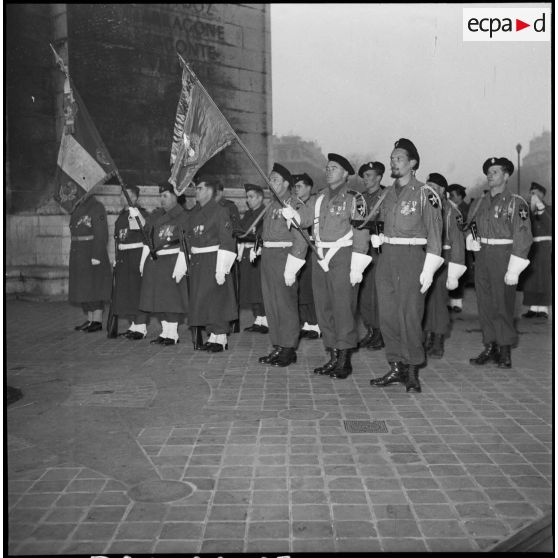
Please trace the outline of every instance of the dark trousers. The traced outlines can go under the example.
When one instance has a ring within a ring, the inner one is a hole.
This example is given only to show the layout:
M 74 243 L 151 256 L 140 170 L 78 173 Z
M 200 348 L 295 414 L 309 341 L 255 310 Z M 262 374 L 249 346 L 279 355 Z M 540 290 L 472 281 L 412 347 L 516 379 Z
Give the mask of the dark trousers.
M 515 304 L 516 286 L 509 286 L 504 283 L 504 279 L 507 269 L 512 247 L 511 245 L 482 245 L 481 250 L 476 253 L 475 268 L 475 287 L 477 298 L 479 319 L 482 331 L 484 345 L 495 341 L 499 345 L 514 345 L 517 341 L 517 333 L 513 322 Z
M 208 335 L 212 333 L 217 335 L 220 334 L 229 334 L 231 329 L 230 322 L 216 322 L 209 324 L 205 324 L 205 330 Z
M 183 313 L 158 312 L 156 313 L 152 313 L 161 321 L 165 321 L 173 323 L 179 322 L 184 318 L 185 314 Z M 146 316 L 149 314 L 145 314 Z
M 306 321 L 309 325 L 316 325 L 318 322 L 317 314 L 316 313 L 315 305 L 313 302 L 306 304 L 299 304 L 299 309 L 300 321 L 303 325 Z
M 121 317 L 128 319 L 130 322 L 134 322 L 137 325 L 142 325 L 147 323 L 147 319 L 149 314 L 138 310 L 137 314 L 127 314 Z
M 424 330 L 432 332 L 436 334 L 447 335 L 449 332 L 450 321 L 448 308 L 447 306 L 449 301 L 448 292 L 446 288 L 447 276 L 447 263 L 444 263 L 440 269 L 435 273 L 433 282 L 426 294 L 424 318 Z
M 285 286 L 284 271 L 290 248 L 270 248 L 262 247 L 261 274 L 262 292 L 268 323 L 270 339 L 273 345 L 290 348 L 296 348 L 298 344 L 300 325 L 298 311 L 298 286 L 297 281 L 290 287 Z
M 363 275 L 363 281 L 361 282 L 359 294 L 359 302 L 358 306 L 363 323 L 369 329 L 374 329 L 379 328 L 379 320 L 378 301 L 376 285 L 376 272 L 379 256 L 374 249 L 372 254 L 373 260 L 371 264 L 366 269 Z
M 358 342 L 358 333 L 356 317 L 356 310 L 358 294 L 358 286 L 351 286 L 349 274 L 351 262 L 352 246 L 341 248 L 329 262 L 329 271 L 325 273 L 318 263 L 316 255 L 312 254 L 312 282 L 316 312 L 325 347 L 337 349 L 350 349 L 356 347 Z
M 422 246 L 404 246 L 383 244 L 376 272 L 376 284 L 379 308 L 380 327 L 385 345 L 386 355 L 388 362 L 402 362 L 406 364 L 418 365 L 423 363 L 425 358 L 422 342 L 422 323 L 424 312 L 425 296 L 420 293 L 420 285 L 419 278 L 426 254 Z
M 252 311 L 253 315 L 255 318 L 259 316 L 265 316 L 265 309 L 263 303 L 252 303 L 251 306 Z
M 81 303 L 82 310 L 85 312 L 92 312 L 98 310 L 103 310 L 104 308 L 104 304 L 106 304 L 102 301 L 95 301 L 91 302 L 85 302 Z

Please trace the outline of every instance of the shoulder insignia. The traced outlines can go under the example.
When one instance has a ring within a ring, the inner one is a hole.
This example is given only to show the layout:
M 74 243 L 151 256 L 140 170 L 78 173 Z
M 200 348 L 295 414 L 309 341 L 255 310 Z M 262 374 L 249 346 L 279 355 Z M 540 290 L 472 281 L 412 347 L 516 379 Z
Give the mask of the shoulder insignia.
M 526 209 L 525 208 L 521 208 L 519 211 L 519 217 L 523 220 L 525 221 L 527 219 L 528 215 L 528 213 Z
M 422 186 L 422 187 L 423 192 L 424 190 L 429 191 L 427 198 L 432 207 L 437 208 L 441 206 L 441 200 L 437 192 L 430 186 L 426 184 Z

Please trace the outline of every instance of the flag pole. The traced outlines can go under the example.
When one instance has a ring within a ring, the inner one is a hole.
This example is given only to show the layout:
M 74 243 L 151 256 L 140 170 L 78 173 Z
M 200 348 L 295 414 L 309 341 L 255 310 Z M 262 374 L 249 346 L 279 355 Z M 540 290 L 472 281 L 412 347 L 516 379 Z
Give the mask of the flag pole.
M 197 76 L 178 52 L 177 54 L 180 60 L 185 69 L 189 72 L 193 79 L 198 85 L 211 104 L 227 124 L 238 143 L 248 157 L 271 191 L 279 203 L 284 207 L 288 207 L 288 204 L 283 200 L 282 200 L 277 192 L 270 182 L 268 178 L 261 168 L 256 160 L 249 151 L 238 135 L 209 94 Z M 317 249 L 310 239 L 308 235 L 294 219 L 292 223 L 295 228 L 301 235 L 308 245 L 314 252 L 319 260 L 322 259 L 318 253 Z

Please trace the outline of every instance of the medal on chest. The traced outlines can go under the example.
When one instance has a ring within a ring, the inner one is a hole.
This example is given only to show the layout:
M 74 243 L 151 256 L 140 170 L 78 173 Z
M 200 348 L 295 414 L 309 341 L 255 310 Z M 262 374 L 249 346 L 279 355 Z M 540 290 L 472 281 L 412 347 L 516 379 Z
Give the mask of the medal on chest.
M 118 236 L 120 241 L 124 241 L 127 237 L 128 230 L 126 229 L 120 229 L 118 233 Z
M 347 202 L 345 201 L 344 200 L 343 204 L 332 205 L 329 210 L 332 215 L 334 214 L 338 216 L 346 211 Z
M 204 231 L 204 225 L 202 224 L 200 225 L 198 225 L 193 228 L 194 236 L 199 238 L 200 237 L 203 235 Z
M 172 238 L 174 234 L 175 226 L 175 225 L 165 225 L 159 229 L 158 235 L 159 239 L 163 240 L 164 238 L 168 243 Z
M 78 221 L 76 226 L 78 226 L 78 227 L 82 225 L 87 227 L 90 228 L 92 227 L 92 223 L 91 216 L 87 215 L 83 215 Z
M 415 213 L 417 208 L 417 201 L 407 201 L 405 200 L 401 202 L 401 208 L 400 213 L 403 215 L 407 216 Z
M 278 219 L 282 218 L 282 211 L 281 213 L 282 208 L 274 208 L 271 213 L 271 218 L 275 220 Z

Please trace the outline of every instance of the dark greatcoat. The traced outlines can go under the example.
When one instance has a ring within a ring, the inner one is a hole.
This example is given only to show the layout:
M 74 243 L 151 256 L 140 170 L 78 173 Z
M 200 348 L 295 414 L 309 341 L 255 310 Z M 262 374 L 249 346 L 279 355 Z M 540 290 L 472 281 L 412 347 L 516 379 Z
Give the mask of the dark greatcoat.
M 91 195 L 72 212 L 69 225 L 72 237 L 92 236 L 92 240 L 72 240 L 70 249 L 69 264 L 69 303 L 78 304 L 87 302 L 106 301 L 110 300 L 112 278 L 111 267 L 107 251 L 108 229 L 105 207 Z M 93 257 L 101 262 L 98 266 L 91 263 Z
M 152 260 L 149 255 L 145 262 L 142 281 L 139 308 L 146 312 L 169 313 L 186 313 L 188 309 L 188 294 L 187 281 L 184 276 L 178 284 L 172 275 L 178 254 L 158 255 L 156 260 Z M 181 205 L 177 205 L 167 213 L 160 209 L 155 210 L 148 219 L 147 226 L 148 235 L 156 251 L 167 248 L 175 248 L 180 247 L 179 233 L 187 214 Z
M 138 310 L 141 287 L 141 277 L 139 268 L 142 251 L 142 247 L 130 249 L 120 249 L 120 245 L 144 243 L 140 229 L 130 228 L 138 226 L 134 219 L 130 219 L 128 209 L 123 209 L 116 220 L 114 230 L 114 237 L 116 245 L 116 265 L 113 271 L 116 275 L 115 288 L 113 293 L 112 304 L 113 313 L 122 316 L 134 316 L 138 315 Z M 147 211 L 142 208 L 138 208 L 145 220 L 148 216 Z
M 238 316 L 238 312 L 233 282 L 230 273 L 225 276 L 225 281 L 224 285 L 218 285 L 215 278 L 217 255 L 217 251 L 197 254 L 192 253 L 193 246 L 199 248 L 218 245 L 220 249 L 236 253 L 235 241 L 232 235 L 232 226 L 228 209 L 212 199 L 202 207 L 198 204 L 188 213 L 184 228 L 190 254 L 189 270 L 190 276 L 190 301 L 189 324 L 193 326 L 203 326 L 236 320 Z
M 552 304 L 552 270 L 551 266 L 552 258 L 552 241 L 545 240 L 540 242 L 534 242 L 531 246 L 529 254 L 530 264 L 522 274 L 524 295 L 523 304 L 527 306 L 548 306 Z M 552 209 L 549 205 L 541 212 L 531 213 L 532 237 L 553 236 Z
M 246 306 L 252 304 L 261 304 L 263 301 L 261 283 L 261 256 L 257 257 L 254 262 L 250 262 L 250 250 L 251 246 L 246 246 L 242 254 L 242 258 L 239 265 L 240 271 L 240 281 L 239 298 L 240 306 Z M 265 209 L 265 205 L 263 205 L 256 210 L 248 209 L 243 216 L 240 223 L 243 230 L 246 231 L 254 221 Z M 263 227 L 263 219 L 256 226 L 256 231 L 240 239 L 238 243 L 242 242 L 253 245 L 257 237 L 261 236 Z

